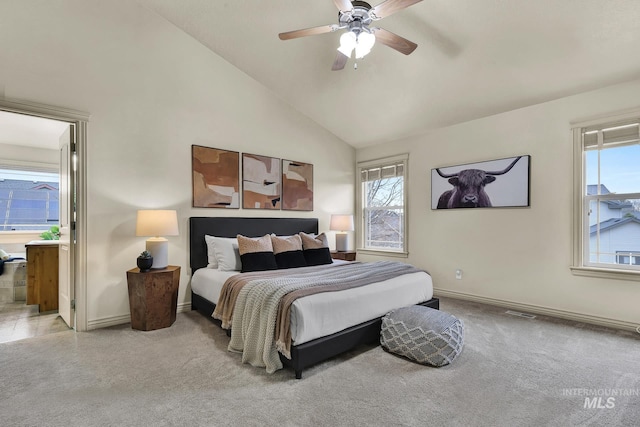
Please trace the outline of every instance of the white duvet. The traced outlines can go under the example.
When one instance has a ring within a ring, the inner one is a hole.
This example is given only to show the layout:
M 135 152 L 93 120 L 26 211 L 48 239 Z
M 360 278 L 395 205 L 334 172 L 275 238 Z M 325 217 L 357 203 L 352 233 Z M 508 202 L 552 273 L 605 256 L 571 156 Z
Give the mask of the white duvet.
M 361 287 L 335 292 L 329 292 L 306 296 L 295 301 L 291 309 L 291 328 L 293 345 L 297 345 L 338 332 L 347 328 L 384 315 L 391 310 L 429 300 L 433 297 L 433 288 L 431 276 L 424 272 L 417 272 Z M 224 282 L 230 277 L 239 273 L 232 271 L 220 271 L 215 269 L 201 268 L 194 273 L 191 282 L 192 289 L 194 293 L 212 302 L 217 303 Z

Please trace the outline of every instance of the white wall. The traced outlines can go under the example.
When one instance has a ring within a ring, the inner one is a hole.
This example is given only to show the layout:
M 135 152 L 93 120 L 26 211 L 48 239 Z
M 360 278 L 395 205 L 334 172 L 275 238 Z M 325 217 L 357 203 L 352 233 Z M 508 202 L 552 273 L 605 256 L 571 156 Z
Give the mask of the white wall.
M 569 268 L 572 262 L 572 146 L 571 121 L 640 106 L 640 80 L 436 130 L 430 133 L 356 151 L 358 162 L 406 152 L 410 153 L 409 168 L 409 262 L 426 269 L 433 275 L 436 291 L 495 303 L 512 302 L 533 310 L 553 309 L 557 313 L 574 317 L 587 316 L 596 321 L 640 323 L 640 282 L 573 276 Z M 430 177 L 432 168 L 508 157 L 522 154 L 531 154 L 531 208 L 488 209 L 430 210 Z M 454 272 L 458 267 L 464 271 L 463 280 L 455 280 Z M 358 259 L 373 260 L 377 257 L 361 255 Z
M 182 266 L 179 303 L 187 303 L 190 298 L 188 283 L 188 216 L 262 216 L 319 217 L 321 230 L 328 229 L 330 212 L 352 212 L 354 204 L 354 150 L 336 137 L 280 101 L 262 86 L 161 18 L 132 2 L 124 0 L 94 1 L 28 1 L 12 0 L 0 2 L 0 39 L 12 42 L 0 44 L 0 87 L 7 98 L 44 103 L 89 112 L 88 152 L 88 318 L 90 328 L 127 321 L 129 312 L 125 271 L 135 266 L 135 258 L 144 248 L 144 238 L 135 238 L 135 214 L 139 208 L 178 209 L 180 237 L 170 237 L 170 264 Z M 191 148 L 194 144 L 314 163 L 315 212 L 202 209 L 191 208 Z
M 9 161 L 28 162 L 43 163 L 51 165 L 57 169 L 59 162 L 59 154 L 58 150 L 8 144 L 0 144 L 0 163 L 7 160 Z

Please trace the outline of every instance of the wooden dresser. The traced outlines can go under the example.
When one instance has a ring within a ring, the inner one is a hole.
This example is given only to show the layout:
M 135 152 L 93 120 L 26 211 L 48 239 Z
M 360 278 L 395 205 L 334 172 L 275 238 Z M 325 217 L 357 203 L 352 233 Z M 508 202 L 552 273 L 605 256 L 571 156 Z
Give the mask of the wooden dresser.
M 48 242 L 34 241 L 26 244 L 27 272 L 27 295 L 26 302 L 28 305 L 39 304 L 39 312 L 44 312 L 58 310 L 58 291 L 59 269 L 58 254 L 59 246 L 57 241 Z

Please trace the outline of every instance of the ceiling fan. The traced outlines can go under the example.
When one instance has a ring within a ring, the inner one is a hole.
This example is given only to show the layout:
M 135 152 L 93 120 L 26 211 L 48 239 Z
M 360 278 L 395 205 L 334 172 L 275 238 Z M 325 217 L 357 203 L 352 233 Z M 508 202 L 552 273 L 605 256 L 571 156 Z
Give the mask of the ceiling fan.
M 371 23 L 381 19 L 423 0 L 387 0 L 374 7 L 364 1 L 352 0 L 332 0 L 338 9 L 338 24 L 334 24 L 280 33 L 278 37 L 282 40 L 288 40 L 307 36 L 323 34 L 345 29 L 346 31 L 340 38 L 340 46 L 331 70 L 342 70 L 355 50 L 355 59 L 360 59 L 369 53 L 375 42 L 377 41 L 402 53 L 408 55 L 417 48 L 417 44 L 393 33 L 378 27 L 370 27 Z M 354 68 L 358 68 L 356 63 Z

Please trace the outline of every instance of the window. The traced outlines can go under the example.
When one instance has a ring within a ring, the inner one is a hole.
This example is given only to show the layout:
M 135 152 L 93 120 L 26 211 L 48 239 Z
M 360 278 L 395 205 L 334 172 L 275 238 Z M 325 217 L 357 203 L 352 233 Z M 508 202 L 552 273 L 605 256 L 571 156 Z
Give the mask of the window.
M 640 265 L 640 253 L 638 252 L 622 251 L 618 251 L 616 256 L 617 256 L 616 262 L 619 264 L 630 265 Z
M 53 225 L 59 225 L 59 175 L 57 170 L 50 168 L 30 168 L 23 166 L 2 165 L 0 169 L 0 231 L 41 230 L 47 230 Z
M 361 249 L 402 253 L 407 253 L 407 233 L 406 200 L 407 188 L 405 176 L 407 171 L 408 155 L 404 155 L 396 157 L 360 163 L 358 165 L 360 183 L 359 188 L 360 193 L 358 198 L 361 223 Z
M 604 123 L 591 123 L 574 129 L 574 140 L 576 155 L 576 190 L 580 196 L 576 198 L 576 212 L 580 213 L 576 221 L 576 245 L 574 257 L 574 268 L 603 269 L 637 274 L 640 273 L 640 167 L 640 113 L 638 116 L 608 120 Z

